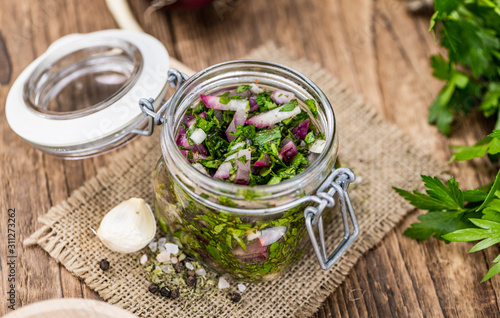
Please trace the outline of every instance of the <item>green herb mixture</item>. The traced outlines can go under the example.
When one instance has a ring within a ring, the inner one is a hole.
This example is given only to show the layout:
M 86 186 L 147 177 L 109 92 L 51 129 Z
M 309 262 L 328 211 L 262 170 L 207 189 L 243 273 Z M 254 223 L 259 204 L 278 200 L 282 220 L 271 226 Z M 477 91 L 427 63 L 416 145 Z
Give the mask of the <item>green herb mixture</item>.
M 234 214 L 212 209 L 193 199 L 170 177 L 164 162 L 161 158 L 155 171 L 156 214 L 160 228 L 167 233 L 183 246 L 183 251 L 217 272 L 222 274 L 227 272 L 234 279 L 251 282 L 256 282 L 270 280 L 276 278 L 302 255 L 306 234 L 303 211 L 307 204 L 300 205 L 283 213 L 275 215 L 262 215 L 258 216 Z M 228 197 L 218 197 L 221 204 L 230 206 L 234 204 Z
M 200 95 L 201 101 L 186 111 L 177 136 L 177 144 L 182 153 L 198 170 L 215 178 L 238 184 L 253 185 L 275 184 L 300 174 L 315 160 L 322 151 L 326 143 L 324 134 L 315 127 L 306 111 L 302 111 L 293 93 L 281 90 L 267 91 L 254 84 L 237 86 L 236 90 L 226 92 L 219 96 Z M 313 117 L 319 116 L 315 100 L 305 100 L 305 105 Z

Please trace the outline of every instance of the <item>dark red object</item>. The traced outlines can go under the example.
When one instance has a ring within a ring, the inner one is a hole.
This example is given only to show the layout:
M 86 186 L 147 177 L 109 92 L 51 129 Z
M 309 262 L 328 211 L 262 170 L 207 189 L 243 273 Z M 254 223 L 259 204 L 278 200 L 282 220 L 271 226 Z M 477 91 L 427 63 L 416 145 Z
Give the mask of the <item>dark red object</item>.
M 292 129 L 292 134 L 297 138 L 301 140 L 304 140 L 308 132 L 309 120 L 307 119 L 300 123 L 299 125 Z
M 292 141 L 294 140 L 288 140 L 282 148 L 281 153 L 282 157 L 283 155 L 283 160 L 287 162 L 291 161 L 297 154 L 297 149 L 295 143 Z
M 271 165 L 271 161 L 270 156 L 266 153 L 265 152 L 253 166 L 256 167 L 268 167 Z
M 255 95 L 251 95 L 249 98 L 249 102 L 251 109 L 250 107 L 250 112 L 256 111 L 259 107 L 259 106 L 256 101 L 257 96 Z

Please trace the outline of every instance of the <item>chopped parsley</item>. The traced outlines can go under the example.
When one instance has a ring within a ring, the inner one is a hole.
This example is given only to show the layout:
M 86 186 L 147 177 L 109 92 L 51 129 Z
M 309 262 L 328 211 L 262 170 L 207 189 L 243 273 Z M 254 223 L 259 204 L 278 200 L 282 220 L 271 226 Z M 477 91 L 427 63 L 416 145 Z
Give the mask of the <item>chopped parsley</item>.
M 218 96 L 209 96 L 201 95 L 201 101 L 187 111 L 183 126 L 184 130 L 179 131 L 177 141 L 186 158 L 194 164 L 199 162 L 205 169 L 207 174 L 217 179 L 239 184 L 254 185 L 274 184 L 293 177 L 305 170 L 312 163 L 308 159 L 310 145 L 318 139 L 324 139 L 324 135 L 310 121 L 308 112 L 300 110 L 298 101 L 292 93 L 287 94 L 283 93 L 277 97 L 273 97 L 272 91 L 265 91 L 255 95 L 250 95 L 251 85 L 239 85 L 235 90 L 226 92 Z M 313 114 L 317 114 L 316 103 L 312 100 L 306 100 L 305 103 Z M 251 101 L 249 96 L 255 96 Z M 279 111 L 273 110 L 280 107 Z

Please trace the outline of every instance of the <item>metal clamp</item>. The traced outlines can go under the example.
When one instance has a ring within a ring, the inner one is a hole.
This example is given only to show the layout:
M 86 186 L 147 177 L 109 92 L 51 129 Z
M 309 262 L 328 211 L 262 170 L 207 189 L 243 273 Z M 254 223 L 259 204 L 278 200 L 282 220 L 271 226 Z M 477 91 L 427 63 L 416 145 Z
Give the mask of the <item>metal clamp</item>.
M 345 168 L 340 168 L 333 171 L 324 183 L 319 188 L 315 196 L 311 196 L 310 200 L 318 203 L 318 206 L 309 206 L 304 211 L 305 223 L 315 252 L 322 269 L 329 269 L 340 257 L 352 243 L 359 233 L 359 228 L 347 190 L 350 183 L 355 180 L 355 176 L 351 169 Z M 330 256 L 327 256 L 325 242 L 322 214 L 326 207 L 333 207 L 335 204 L 334 196 L 337 192 L 340 203 L 340 210 L 342 215 L 344 231 L 344 235 L 342 240 Z M 314 230 L 315 225 L 318 225 L 319 239 L 319 245 Z M 353 231 L 351 235 L 350 229 L 349 218 L 353 227 Z
M 148 126 L 145 130 L 135 129 L 130 132 L 132 133 L 147 136 L 153 135 L 155 125 L 162 125 L 166 119 L 162 116 L 169 104 L 169 100 L 165 101 L 155 113 L 154 104 L 154 99 L 152 98 L 147 99 L 142 97 L 139 101 L 139 105 L 142 112 L 144 116 L 148 117 Z M 168 76 L 167 81 L 173 89 L 174 86 L 178 90 L 183 83 L 189 78 L 186 74 L 182 73 L 175 69 L 170 69 L 167 74 Z

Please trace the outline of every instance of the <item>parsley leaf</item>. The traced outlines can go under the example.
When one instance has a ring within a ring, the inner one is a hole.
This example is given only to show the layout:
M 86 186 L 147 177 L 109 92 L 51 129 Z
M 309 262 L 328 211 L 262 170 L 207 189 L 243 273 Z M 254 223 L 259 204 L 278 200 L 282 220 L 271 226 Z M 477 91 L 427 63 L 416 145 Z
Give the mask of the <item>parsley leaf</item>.
M 425 240 L 432 236 L 438 239 L 442 239 L 444 235 L 454 231 L 462 225 L 464 212 L 456 211 L 451 211 L 449 212 L 429 212 L 418 217 L 419 223 L 413 223 L 410 228 L 406 229 L 403 234 L 409 237 L 420 241 Z
M 282 106 L 282 108 L 278 111 L 281 112 L 288 112 L 294 110 L 298 105 L 298 103 L 296 99 L 292 100 L 288 103 Z
M 452 155 L 450 161 L 456 160 L 459 161 L 471 160 L 471 159 L 485 156 L 486 154 L 491 155 L 495 155 L 500 153 L 500 129 L 494 131 L 486 137 L 478 142 L 472 146 L 450 146 L 456 150 Z
M 420 240 L 425 240 L 432 236 L 447 241 L 460 242 L 481 240 L 469 252 L 475 252 L 489 247 L 500 242 L 500 194 L 498 190 L 500 185 L 500 170 L 493 183 L 489 186 L 474 190 L 462 191 L 454 178 L 449 179 L 446 185 L 435 177 L 421 176 L 427 189 L 425 194 L 415 191 L 411 193 L 402 189 L 394 188 L 397 192 L 413 205 L 428 212 L 418 217 L 419 223 L 415 223 L 403 233 L 408 237 Z M 500 272 L 500 267 L 500 266 L 494 265 L 483 279 L 483 282 Z M 493 263 L 498 263 L 500 259 L 498 256 Z
M 271 141 L 280 139 L 281 137 L 281 132 L 279 128 L 280 127 L 277 127 L 273 129 L 263 130 L 255 134 L 254 138 L 252 139 L 254 143 L 260 146 L 263 146 Z
M 304 101 L 315 118 L 317 118 L 318 114 L 317 105 L 316 106 L 316 101 L 311 99 L 308 99 Z
M 432 211 L 453 210 L 461 210 L 464 208 L 463 203 L 463 192 L 458 188 L 458 184 L 454 178 L 450 179 L 448 182 L 448 188 L 436 177 L 433 178 L 428 176 L 422 175 L 421 177 L 428 189 L 426 195 L 417 191 L 413 191 L 413 193 L 393 187 L 393 189 L 413 205 L 420 209 Z
M 304 140 L 306 144 L 312 144 L 315 140 L 314 134 L 311 130 L 306 136 Z
M 206 132 L 209 132 L 212 127 L 215 124 L 206 120 L 202 117 L 197 116 L 196 123 L 196 127 L 200 128 L 201 129 Z
M 259 111 L 264 112 L 278 107 L 278 105 L 272 101 L 271 97 L 269 92 L 258 93 L 255 101 L 259 106 Z
M 247 90 L 250 90 L 251 89 L 251 85 L 241 85 L 239 86 L 238 86 L 236 91 L 237 93 L 241 93 Z
M 429 108 L 429 122 L 436 125 L 443 134 L 449 135 L 451 131 L 451 124 L 455 116 L 463 114 L 467 115 L 474 109 L 481 110 L 486 118 L 499 113 L 500 103 L 500 3 L 496 1 L 460 1 L 437 0 L 435 4 L 436 11 L 431 19 L 430 28 L 440 40 L 440 44 L 448 50 L 448 57 L 444 58 L 438 55 L 431 57 L 431 65 L 435 77 L 447 83 Z M 496 127 L 500 129 L 500 118 L 498 118 Z

